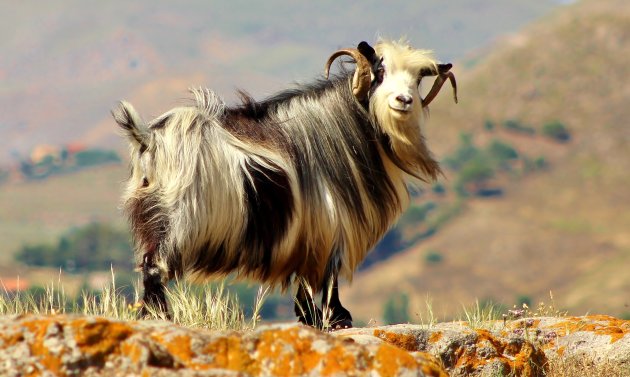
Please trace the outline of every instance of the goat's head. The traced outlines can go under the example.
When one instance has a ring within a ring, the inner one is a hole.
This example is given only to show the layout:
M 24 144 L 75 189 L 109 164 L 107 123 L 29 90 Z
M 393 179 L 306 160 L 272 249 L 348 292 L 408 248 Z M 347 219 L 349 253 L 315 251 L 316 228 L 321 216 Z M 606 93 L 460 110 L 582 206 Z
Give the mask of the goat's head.
M 381 42 L 376 45 L 376 49 L 372 48 L 367 42 L 361 42 L 356 49 L 345 49 L 339 50 L 332 54 L 326 64 L 325 73 L 327 78 L 333 61 L 340 56 L 345 55 L 351 56 L 357 64 L 352 84 L 353 93 L 359 101 L 381 102 L 387 105 L 395 117 L 404 118 L 416 111 L 428 106 L 438 93 L 446 79 L 450 79 L 454 92 L 455 102 L 457 102 L 455 77 L 450 71 L 452 64 L 438 64 L 433 58 L 430 51 L 424 50 L 416 50 L 404 44 L 395 42 Z M 428 76 L 438 76 L 431 90 L 423 100 L 420 95 L 421 79 Z
M 357 66 L 352 81 L 352 90 L 357 100 L 365 106 L 378 124 L 384 137 L 388 142 L 384 145 L 393 161 L 406 172 L 420 178 L 417 172 L 418 168 L 427 175 L 434 178 L 439 171 L 437 163 L 431 158 L 420 130 L 427 106 L 437 95 L 445 81 L 449 79 L 453 87 L 455 102 L 457 102 L 456 84 L 454 76 L 450 71 L 452 64 L 437 64 L 430 51 L 414 49 L 402 42 L 383 41 L 376 44 L 374 48 L 365 42 L 361 42 L 356 49 L 343 49 L 332 54 L 326 64 L 326 77 L 333 61 L 338 57 L 344 55 L 352 56 Z M 421 88 L 423 78 L 429 76 L 437 76 L 429 93 L 422 99 Z

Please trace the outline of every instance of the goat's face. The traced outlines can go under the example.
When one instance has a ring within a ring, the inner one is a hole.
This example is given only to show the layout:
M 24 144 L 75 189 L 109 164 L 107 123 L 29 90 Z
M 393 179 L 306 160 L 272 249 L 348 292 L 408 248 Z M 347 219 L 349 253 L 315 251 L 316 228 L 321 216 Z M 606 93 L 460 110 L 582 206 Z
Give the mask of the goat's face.
M 376 61 L 373 66 L 373 79 L 370 94 L 370 104 L 376 117 L 381 118 L 389 117 L 391 120 L 406 121 L 410 118 L 420 121 L 422 114 L 422 100 L 420 95 L 421 69 L 435 66 L 434 62 L 429 55 L 422 51 L 412 50 L 408 47 L 389 43 L 381 43 L 376 46 L 376 58 L 371 59 Z M 379 123 L 385 121 L 385 119 L 379 119 Z
M 429 51 L 414 49 L 402 42 L 381 41 L 373 48 L 365 42 L 361 42 L 356 49 L 346 49 L 335 52 L 329 59 L 326 65 L 326 75 L 332 62 L 340 55 L 350 55 L 355 61 L 357 66 L 352 81 L 352 91 L 357 100 L 365 107 L 376 122 L 383 141 L 382 145 L 388 156 L 400 169 L 413 176 L 420 177 L 415 171 L 421 171 L 434 179 L 439 171 L 439 165 L 432 159 L 424 141 L 421 131 L 425 110 L 438 93 L 446 79 L 450 80 L 454 90 L 455 100 L 457 102 L 455 78 L 450 71 L 452 64 L 438 64 Z M 422 80 L 425 76 L 437 76 L 430 91 L 425 98 L 420 97 Z
M 449 72 L 451 64 L 437 64 L 430 51 L 414 49 L 404 43 L 384 41 L 378 43 L 375 49 L 365 42 L 361 42 L 356 49 L 346 49 L 335 52 L 329 59 L 326 65 L 326 75 L 333 60 L 342 55 L 349 55 L 353 57 L 357 65 L 352 84 L 354 96 L 361 102 L 368 103 L 371 111 L 379 123 L 400 122 L 406 123 L 410 121 L 420 122 L 423 114 L 422 109 L 428 105 L 439 91 L 446 78 L 450 79 L 456 91 L 454 76 Z M 438 76 L 430 93 L 423 100 L 420 94 L 423 76 Z

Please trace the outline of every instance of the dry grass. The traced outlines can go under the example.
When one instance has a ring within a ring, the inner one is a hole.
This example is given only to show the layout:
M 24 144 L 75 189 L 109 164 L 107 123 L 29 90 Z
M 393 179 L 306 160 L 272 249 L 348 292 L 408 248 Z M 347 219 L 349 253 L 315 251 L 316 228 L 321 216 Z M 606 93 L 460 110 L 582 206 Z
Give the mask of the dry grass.
M 547 377 L 572 377 L 595 376 L 618 377 L 626 377 L 630 376 L 630 366 L 622 367 L 609 361 L 598 361 L 597 363 L 585 357 L 583 358 L 561 358 L 560 357 L 549 360 L 548 365 Z
M 112 271 L 112 282 L 96 294 L 83 292 L 78 300 L 68 297 L 61 279 L 48 285 L 41 296 L 26 292 L 8 293 L 0 294 L 0 315 L 38 314 L 43 315 L 68 314 L 79 314 L 89 316 L 98 316 L 127 321 L 137 320 L 140 305 L 137 286 L 133 303 L 128 301 L 116 285 L 115 276 Z M 172 322 L 181 326 L 214 330 L 252 330 L 260 322 L 260 311 L 268 291 L 260 289 L 250 318 L 246 317 L 236 296 L 230 294 L 222 284 L 215 288 L 208 286 L 194 286 L 185 282 L 177 282 L 166 291 L 172 315 Z M 165 316 L 149 309 L 150 319 L 165 320 Z
M 418 308 L 414 313 L 414 323 L 418 324 L 424 328 L 429 329 L 433 328 L 438 321 L 433 308 L 433 303 L 431 297 L 427 294 L 425 298 L 424 304 L 424 308 Z
M 476 300 L 474 305 L 470 307 L 462 306 L 462 314 L 460 314 L 460 321 L 465 321 L 473 329 L 488 329 L 492 328 L 496 320 L 501 317 L 501 310 L 496 304 L 492 303 L 480 304 L 479 300 Z

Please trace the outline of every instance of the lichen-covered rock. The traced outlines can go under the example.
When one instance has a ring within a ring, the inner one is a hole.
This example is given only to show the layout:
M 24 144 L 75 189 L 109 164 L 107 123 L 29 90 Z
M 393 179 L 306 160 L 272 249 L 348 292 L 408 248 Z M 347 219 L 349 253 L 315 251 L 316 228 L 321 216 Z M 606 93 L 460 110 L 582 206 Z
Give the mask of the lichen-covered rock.
M 351 338 L 363 344 L 389 343 L 413 353 L 420 352 L 434 356 L 437 364 L 443 366 L 451 376 L 483 376 L 490 375 L 545 376 L 548 366 L 548 361 L 555 358 L 580 359 L 595 363 L 609 363 L 619 370 L 630 370 L 630 321 L 600 315 L 579 317 L 545 317 L 483 323 L 483 327 L 474 329 L 464 322 L 439 323 L 428 328 L 415 325 L 400 325 L 342 330 L 335 334 L 340 337 Z
M 464 324 L 454 323 L 443 323 L 428 329 L 412 325 L 404 325 L 386 326 L 369 329 L 351 329 L 342 331 L 337 335 L 351 337 L 365 337 L 369 331 L 375 338 L 387 343 L 393 344 L 408 351 L 424 352 L 435 356 L 438 363 L 446 368 L 451 376 L 478 376 L 495 374 L 504 375 L 510 374 L 520 376 L 542 376 L 546 359 L 543 351 L 524 339 L 516 336 L 504 337 L 495 334 L 485 329 L 472 329 Z
M 594 363 L 607 363 L 620 370 L 630 370 L 630 322 L 606 316 L 564 317 L 545 317 L 483 323 L 482 328 L 472 328 L 465 322 L 439 323 L 428 328 L 416 325 L 400 325 L 342 330 L 329 334 L 295 324 L 279 324 L 260 327 L 250 332 L 212 332 L 181 327 L 168 322 L 124 322 L 95 317 L 65 316 L 26 316 L 0 317 L 0 375 L 7 376 L 254 376 L 484 376 L 490 375 L 544 376 L 550 360 L 578 358 Z
M 608 362 L 627 369 L 630 376 L 630 321 L 603 315 L 593 315 L 581 317 L 546 317 L 534 319 L 524 319 L 512 322 L 507 328 L 514 333 L 518 333 L 529 338 L 534 344 L 538 344 L 544 351 L 548 358 L 556 357 L 573 358 L 586 358 L 594 363 Z
M 264 326 L 250 332 L 210 332 L 180 327 L 167 322 L 124 322 L 94 317 L 64 316 L 27 316 L 0 317 L 0 375 L 5 376 L 147 376 L 177 375 L 182 376 L 342 376 L 350 375 L 391 376 L 446 376 L 444 372 L 431 356 L 411 353 L 387 343 L 362 344 L 351 339 L 332 336 L 313 329 L 292 324 Z

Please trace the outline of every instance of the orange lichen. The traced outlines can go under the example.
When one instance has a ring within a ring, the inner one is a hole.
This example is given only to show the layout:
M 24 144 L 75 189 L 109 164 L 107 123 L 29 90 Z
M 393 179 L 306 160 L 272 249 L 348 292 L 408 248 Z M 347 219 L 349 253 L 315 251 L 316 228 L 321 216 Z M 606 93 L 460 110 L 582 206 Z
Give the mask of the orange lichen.
M 400 374 L 401 367 L 402 368 L 410 370 L 416 370 L 419 366 L 417 361 L 409 353 L 402 350 L 401 349 L 385 343 L 380 345 L 376 353 L 375 358 L 376 365 L 374 366 L 382 376 L 391 376 Z
M 546 359 L 543 352 L 537 349 L 527 342 L 510 342 L 496 337 L 487 330 L 478 329 L 475 345 L 471 347 L 460 347 L 453 353 L 456 357 L 455 367 L 463 370 L 467 373 L 472 373 L 482 368 L 489 363 L 498 363 L 503 366 L 504 370 L 519 376 L 534 376 L 543 375 L 543 368 L 546 363 Z M 489 347 L 493 350 L 486 355 L 480 355 L 478 351 Z
M 31 354 L 38 356 L 38 360 L 45 370 L 49 371 L 56 375 L 65 375 L 62 370 L 62 363 L 60 355 L 53 355 L 48 348 L 44 344 L 46 332 L 50 325 L 57 322 L 47 318 L 38 320 L 24 322 L 22 323 L 23 327 L 27 328 L 33 336 L 33 340 L 29 345 Z M 38 375 L 36 368 L 32 373 L 27 374 L 27 376 L 33 376 Z
M 135 364 L 137 364 L 141 362 L 142 352 L 142 348 L 136 344 L 125 343 L 121 344 L 120 349 L 121 354 L 125 355 L 130 358 L 131 361 Z
M 354 371 L 356 372 L 357 366 L 356 357 L 352 353 L 348 352 L 341 346 L 336 346 L 328 352 L 323 362 L 323 367 L 321 373 L 322 376 L 340 375 L 339 374 L 347 375 Z
M 169 353 L 176 358 L 176 360 L 182 364 L 187 367 L 194 368 L 198 366 L 191 362 L 195 355 L 194 354 L 191 349 L 191 341 L 190 336 L 184 335 L 180 335 L 172 337 L 166 339 L 161 335 L 157 335 L 152 338 L 159 343 L 165 346 Z
M 321 354 L 317 353 L 312 347 L 312 338 L 299 337 L 299 328 L 289 328 L 289 329 L 265 331 L 260 335 L 257 350 L 262 359 L 267 360 L 271 363 L 270 368 L 271 374 L 281 376 L 289 376 L 302 374 L 316 366 L 321 359 Z
M 448 377 L 448 375 L 437 358 L 429 353 L 423 352 L 414 352 L 413 354 L 415 358 L 419 361 L 421 371 L 428 377 Z
M 220 368 L 238 371 L 246 371 L 251 374 L 255 374 L 259 371 L 257 366 L 249 353 L 243 349 L 243 345 L 241 340 L 238 336 L 230 335 L 225 337 L 215 340 L 206 345 L 201 352 L 205 354 L 214 356 L 212 360 L 204 365 L 208 368 Z
M 95 318 L 90 320 L 82 319 L 77 319 L 72 321 L 71 325 L 75 330 L 75 340 L 77 345 L 84 354 L 92 358 L 97 363 L 102 363 L 108 355 L 115 353 L 119 353 L 119 348 L 122 342 L 132 335 L 133 330 L 129 325 L 119 322 L 112 322 L 102 318 Z
M 401 334 L 384 331 L 385 330 L 375 329 L 373 335 L 383 340 L 388 343 L 405 350 L 411 352 L 418 351 L 418 340 L 415 336 L 406 334 Z
M 570 317 L 565 320 L 549 327 L 557 331 L 560 336 L 564 336 L 571 333 L 583 331 L 592 332 L 599 335 L 606 335 L 610 336 L 610 343 L 614 343 L 622 338 L 630 332 L 630 321 L 618 319 L 616 318 L 604 315 L 590 315 L 592 316 L 578 317 Z
M 429 336 L 428 342 L 432 344 L 438 342 L 442 337 L 443 333 L 440 331 L 436 331 L 432 333 L 431 332 L 430 338 Z

